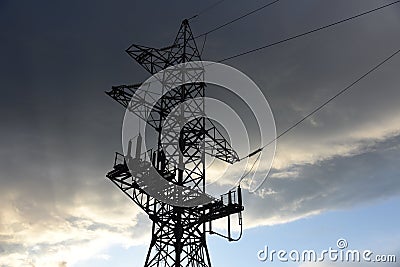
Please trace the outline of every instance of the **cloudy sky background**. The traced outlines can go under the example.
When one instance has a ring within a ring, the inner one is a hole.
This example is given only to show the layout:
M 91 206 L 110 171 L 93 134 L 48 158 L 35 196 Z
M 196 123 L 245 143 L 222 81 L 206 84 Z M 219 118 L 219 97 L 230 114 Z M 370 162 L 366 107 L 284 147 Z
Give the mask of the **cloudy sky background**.
M 123 52 L 132 43 L 161 47 L 171 43 L 183 18 L 191 16 L 215 1 L 142 1 L 71 1 L 59 3 L 52 1 L 4 1 L 0 2 L 0 77 L 2 92 L 1 103 L 0 220 L 0 266 L 143 266 L 151 226 L 146 216 L 103 176 L 112 167 L 113 153 L 121 150 L 121 126 L 124 110 L 102 92 L 114 85 L 141 82 L 149 75 Z M 269 178 L 257 194 L 245 194 L 244 237 L 240 242 L 231 244 L 214 237 L 208 238 L 213 266 L 262 266 L 270 263 L 257 261 L 256 252 L 266 245 L 274 249 L 326 249 L 334 246 L 338 238 L 346 238 L 351 249 L 371 249 L 379 253 L 400 255 L 399 207 L 400 203 L 400 89 L 400 58 L 396 57 L 293 131 L 278 141 L 276 157 Z M 395 6 L 321 32 L 256 53 L 225 62 L 245 73 L 257 83 L 268 99 L 275 117 L 278 134 L 284 130 L 400 47 L 400 5 Z M 374 0 L 306 0 L 302 1 L 282 0 L 280 3 L 208 36 L 203 59 L 213 61 L 335 21 L 389 2 Z M 265 0 L 247 2 L 228 0 L 191 22 L 193 32 L 199 34 L 264 4 Z M 283 263 L 288 266 L 342 266 L 347 264 Z

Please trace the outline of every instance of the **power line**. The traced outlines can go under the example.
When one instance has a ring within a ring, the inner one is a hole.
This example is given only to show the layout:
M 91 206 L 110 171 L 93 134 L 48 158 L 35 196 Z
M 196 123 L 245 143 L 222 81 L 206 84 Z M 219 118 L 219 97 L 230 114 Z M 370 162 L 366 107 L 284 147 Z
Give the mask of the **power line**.
M 205 8 L 199 12 L 188 19 L 189 20 L 191 20 L 198 17 L 204 13 L 210 10 L 216 6 L 220 4 L 226 0 L 221 0 Z
M 335 95 L 326 101 L 311 112 L 293 125 L 287 129 L 265 145 L 252 152 L 246 156 L 240 159 L 241 160 L 250 157 L 259 153 L 266 147 L 274 142 L 281 137 L 289 132 L 310 117 L 320 110 L 336 98 L 351 88 L 363 79 L 376 70 L 400 52 L 400 49 L 382 61 L 360 77 L 352 83 L 340 91 Z M 366 15 L 396 4 L 400 3 L 400 0 L 393 2 L 358 14 L 341 20 L 297 35 L 272 43 L 225 58 L 216 62 L 223 62 L 235 58 L 259 51 L 282 43 L 302 37 L 337 25 Z M 276 0 L 257 9 L 243 15 L 231 21 L 217 27 L 209 31 L 195 37 L 196 38 L 206 35 L 230 24 L 254 13 L 266 7 L 276 3 L 281 0 Z M 205 9 L 206 10 L 224 1 L 222 0 L 211 6 Z M 203 48 L 204 49 L 205 40 L 204 39 Z M 192 17 L 192 18 L 198 16 L 201 12 L 199 14 Z M 241 179 L 245 177 L 243 176 Z
M 251 173 L 257 162 L 260 158 L 261 154 L 260 152 L 266 147 L 270 145 L 281 137 L 289 132 L 299 125 L 307 119 L 316 113 L 336 98 L 351 88 L 359 82 L 365 78 L 399 53 L 400 53 L 400 49 L 395 52 L 365 73 L 346 87 L 330 98 L 312 111 L 300 120 L 288 128 L 280 134 L 275 138 L 263 146 L 252 152 L 238 161 L 240 161 L 246 158 L 249 158 L 254 155 L 258 154 L 257 158 L 256 158 L 248 171 L 243 175 L 239 179 L 238 183 L 240 184 L 245 177 Z
M 242 175 L 238 180 L 238 183 L 237 184 L 240 185 L 241 181 L 250 174 L 253 170 L 256 164 L 259 160 L 261 156 L 260 152 L 257 157 L 254 161 L 249 170 Z M 230 190 L 232 190 L 236 188 L 236 184 L 235 183 L 235 187 L 234 185 Z M 249 156 L 245 157 L 246 158 Z M 240 160 L 242 160 L 241 158 Z
M 258 8 L 240 16 L 234 19 L 216 27 L 195 37 L 195 39 L 209 34 L 227 26 L 248 16 L 249 16 L 259 11 L 276 3 L 280 1 L 281 0 L 275 0 L 262 6 Z
M 277 136 L 277 137 L 270 141 L 266 144 L 248 155 L 240 159 L 241 160 L 252 156 L 261 152 L 264 148 L 268 146 L 277 140 L 281 137 L 289 132 L 299 125 L 307 119 L 316 113 L 328 104 L 351 88 L 369 75 L 378 69 L 388 61 L 398 54 L 399 52 L 400 54 L 400 49 L 399 49 L 389 56 L 387 57 L 376 65 L 343 89 L 341 90 L 336 94 L 324 102 L 309 113 L 304 117 Z
M 363 79 L 376 70 L 400 52 L 400 49 L 382 61 L 360 77 L 352 83 L 340 91 L 335 95 L 323 103 L 307 115 L 297 122 L 280 134 L 274 139 L 270 141 L 265 145 L 252 152 L 246 156 L 241 158 L 240 160 L 247 158 L 259 153 L 265 148 L 296 127 L 310 117 L 320 110 L 325 106 L 343 93 L 351 88 Z M 221 62 L 225 61 L 245 55 L 264 49 L 298 38 L 336 25 L 349 21 L 382 9 L 398 3 L 400 3 L 400 0 L 378 7 L 339 21 L 308 31 L 267 45 L 254 49 L 217 61 L 217 62 Z
M 325 29 L 329 28 L 354 19 L 364 16 L 393 5 L 400 3 L 400 0 L 398 0 L 391 3 L 384 5 L 378 7 L 358 14 L 341 20 L 324 26 L 319 27 L 315 29 L 283 39 L 266 45 L 237 54 L 217 61 L 216 62 L 220 63 L 226 61 L 239 57 L 259 51 L 273 46 L 293 40 Z M 205 37 L 202 47 L 202 53 L 205 46 L 207 34 L 213 31 L 212 30 L 205 33 L 198 35 L 196 38 L 203 36 Z M 266 5 L 273 4 L 280 0 L 275 0 L 277 1 L 272 2 Z M 250 13 L 254 13 L 255 11 L 250 12 L 246 15 L 250 15 Z M 222 25 L 214 29 L 221 28 Z M 233 21 L 236 21 L 240 18 L 238 18 Z M 228 25 L 228 23 L 224 23 L 226 24 Z
M 374 12 L 393 5 L 399 3 L 400 3 L 400 0 L 393 2 L 364 12 L 333 23 L 323 26 L 320 27 L 306 32 L 292 36 L 282 40 L 265 45 L 257 48 L 253 49 L 222 59 L 216 62 L 223 62 L 229 60 L 246 55 L 252 53 L 271 47 L 282 43 L 296 39 L 313 33 L 329 28 L 348 21 L 355 19 Z

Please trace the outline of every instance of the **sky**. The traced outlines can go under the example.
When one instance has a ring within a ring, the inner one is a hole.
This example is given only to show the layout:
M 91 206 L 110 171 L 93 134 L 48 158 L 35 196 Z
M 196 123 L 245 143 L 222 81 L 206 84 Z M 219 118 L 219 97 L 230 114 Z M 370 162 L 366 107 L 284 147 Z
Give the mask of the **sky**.
M 49 1 L 0 1 L 0 76 L 2 95 L 0 99 L 1 118 L 0 205 L 0 266 L 62 266 L 75 267 L 98 266 L 143 266 L 150 237 L 150 222 L 147 216 L 106 179 L 105 175 L 112 167 L 115 151 L 121 151 L 121 131 L 124 109 L 103 93 L 113 85 L 143 82 L 149 75 L 123 51 L 133 43 L 159 48 L 171 44 L 182 20 L 199 12 L 216 1 Z M 238 243 L 231 243 L 210 235 L 208 242 L 213 266 L 263 266 L 272 265 L 310 267 L 341 266 L 400 266 L 400 214 L 400 124 L 399 57 L 395 57 L 379 69 L 292 131 L 278 140 L 275 158 L 268 178 L 256 193 L 244 193 L 244 236 Z M 246 74 L 259 86 L 267 99 L 274 115 L 278 134 L 282 132 L 399 48 L 400 5 L 394 5 L 380 11 L 311 35 L 225 62 Z M 336 21 L 390 2 L 378 0 L 283 0 L 275 5 L 208 35 L 203 55 L 204 60 L 214 61 Z M 313 249 L 319 251 L 335 246 L 339 238 L 346 238 L 349 249 L 372 250 L 377 254 L 397 254 L 397 263 L 377 264 L 333 262 L 262 262 L 257 259 L 257 252 L 267 246 L 271 249 L 298 250 Z M 260 0 L 246 1 L 227 0 L 190 21 L 195 36 L 267 3 Z

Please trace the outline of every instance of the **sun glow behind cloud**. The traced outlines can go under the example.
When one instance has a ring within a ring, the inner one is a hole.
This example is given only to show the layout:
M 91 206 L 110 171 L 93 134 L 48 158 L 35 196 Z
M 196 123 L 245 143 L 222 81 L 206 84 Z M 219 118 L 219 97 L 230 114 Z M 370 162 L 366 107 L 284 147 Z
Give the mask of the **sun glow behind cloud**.
M 50 1 L 43 5 L 28 1 L 22 5 L 4 1 L 0 5 L 0 26 L 7 39 L 0 50 L 4 64 L 1 68 L 2 85 L 8 92 L 1 97 L 3 120 L 1 144 L 0 181 L 0 266 L 71 266 L 86 259 L 114 257 L 104 253 L 113 244 L 126 247 L 150 242 L 150 221 L 132 202 L 103 177 L 111 167 L 113 150 L 120 150 L 120 120 L 123 110 L 117 108 L 102 93 L 109 85 L 128 79 L 137 82 L 145 78 L 121 52 L 133 39 L 156 46 L 171 38 L 179 22 L 170 19 L 168 11 L 155 17 L 153 24 L 135 25 L 139 21 L 148 19 L 146 12 L 130 16 L 137 3 L 127 5 L 81 2 L 79 8 L 69 2 L 55 4 Z M 328 211 L 352 207 L 399 195 L 398 175 L 400 112 L 398 83 L 400 64 L 397 59 L 388 63 L 385 67 L 292 132 L 279 140 L 272 171 L 261 189 L 254 194 L 244 193 L 245 207 L 244 218 L 245 228 L 282 224 Z M 269 99 L 276 118 L 279 133 L 346 85 L 387 54 L 398 42 L 398 8 L 389 12 L 371 17 L 331 32 L 274 49 L 232 63 L 256 80 Z M 338 18 L 376 4 L 376 1 L 329 1 L 322 3 L 315 1 L 309 6 L 293 8 L 292 1 L 268 16 L 252 17 L 251 30 L 240 29 L 247 37 L 227 31 L 208 39 L 206 51 L 213 60 L 251 45 L 248 41 L 268 42 Z M 221 22 L 211 19 L 194 26 L 198 33 Z M 233 170 L 223 184 L 233 185 L 239 175 Z M 209 169 L 209 174 L 217 177 L 222 167 L 217 164 Z M 221 223 L 215 226 L 223 229 L 225 224 Z M 168 1 L 163 8 L 171 8 Z M 241 186 L 246 190 L 246 179 Z M 308 15 L 312 6 L 313 16 Z M 260 168 L 268 169 L 261 163 Z
M 4 205 L 0 213 L 1 222 L 0 229 L 1 252 L 0 257 L 1 266 L 71 266 L 75 263 L 87 259 L 99 257 L 105 259 L 109 256 L 103 254 L 104 250 L 113 245 L 128 247 L 142 243 L 148 239 L 150 230 L 143 215 L 138 210 L 126 197 L 118 198 L 118 202 L 114 200 L 112 206 L 107 207 L 106 201 L 93 205 L 84 205 L 90 202 L 90 195 L 83 195 L 70 203 L 58 202 L 53 204 L 51 208 L 36 202 L 34 198 L 27 204 L 20 196 L 9 193 L 1 196 L 1 201 Z M 47 215 L 42 218 L 36 217 L 35 213 Z

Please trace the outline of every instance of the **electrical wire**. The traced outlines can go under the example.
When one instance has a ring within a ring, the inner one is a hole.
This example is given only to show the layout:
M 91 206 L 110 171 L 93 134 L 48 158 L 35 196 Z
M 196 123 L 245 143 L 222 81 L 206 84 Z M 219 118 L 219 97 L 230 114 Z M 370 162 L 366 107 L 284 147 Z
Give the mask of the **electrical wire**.
M 400 48 L 388 57 L 375 66 L 353 82 L 316 108 L 300 120 L 294 124 L 263 146 L 238 160 L 240 161 L 244 159 L 258 154 L 257 158 L 248 171 L 240 178 L 239 182 L 249 174 L 253 169 L 261 154 L 260 153 L 263 149 L 271 144 L 292 130 L 324 107 L 336 98 L 351 88 L 370 74 L 376 70 L 400 52 Z M 298 34 L 257 48 L 253 49 L 222 59 L 216 62 L 222 62 L 246 55 L 283 43 L 320 31 L 352 20 L 366 15 L 396 4 L 400 3 L 400 0 L 398 0 L 358 14 L 321 27 Z M 259 11 L 280 1 L 281 0 L 276 0 L 249 12 L 243 15 L 195 37 L 195 39 L 200 37 L 205 36 L 202 51 L 204 48 L 207 35 L 229 25 L 246 17 Z M 222 0 L 206 8 L 190 18 L 189 20 L 197 17 L 226 0 Z
M 207 38 L 207 35 L 204 35 L 204 38 L 202 48 L 200 54 L 200 56 L 202 56 L 205 46 Z
M 319 111 L 328 104 L 341 95 L 350 89 L 355 85 L 365 78 L 378 69 L 387 62 L 398 54 L 400 53 L 400 49 L 399 49 L 370 69 L 350 84 L 330 98 L 314 109 L 309 113 L 297 122 L 291 126 L 281 133 L 276 137 L 263 146 L 244 157 L 240 159 L 240 160 L 251 157 L 252 156 L 256 154 L 259 154 L 266 147 L 270 145 L 280 138 L 281 137 L 289 132 L 295 128 L 307 119 Z M 245 174 L 247 175 L 251 172 L 249 172 Z M 245 177 L 243 177 L 239 179 L 241 180 Z
M 319 27 L 315 29 L 304 32 L 272 43 L 267 44 L 263 46 L 246 51 L 215 61 L 218 63 L 220 63 L 236 58 L 256 52 L 270 47 L 290 41 L 322 30 L 336 26 L 342 23 L 347 22 L 360 17 L 364 16 L 393 5 L 400 3 L 400 0 L 398 0 L 391 3 L 383 5 L 378 7 L 358 14 L 341 20 L 324 26 Z M 203 44 L 202 51 L 203 52 L 205 45 L 206 41 L 206 35 L 214 30 L 209 31 L 194 38 L 197 38 L 201 36 L 205 36 Z M 276 2 L 276 1 L 269 3 L 270 5 Z M 236 21 L 240 18 L 238 18 L 233 21 Z M 221 28 L 220 26 L 216 28 Z M 211 64 L 213 63 L 208 63 Z
M 248 176 L 253 170 L 256 164 L 259 160 L 261 156 L 261 153 L 257 153 L 258 154 L 257 158 L 255 160 L 248 171 L 241 176 L 238 180 L 238 183 L 236 184 L 240 185 L 240 184 L 244 178 Z M 246 156 L 239 160 L 240 161 L 245 158 L 249 158 L 251 156 Z M 234 186 L 230 189 L 230 191 L 235 189 L 236 187 L 236 185 Z M 262 147 L 260 151 L 263 149 Z M 253 152 L 255 155 L 256 153 Z
M 205 8 L 196 14 L 189 18 L 187 19 L 189 20 L 193 20 L 191 19 L 197 18 L 201 15 L 215 7 L 225 1 L 226 0 L 221 0 Z
M 276 3 L 280 1 L 281 0 L 275 0 L 273 1 L 268 3 L 247 13 L 244 14 L 234 19 L 216 27 L 193 38 L 195 38 L 196 39 L 205 35 L 207 35 L 211 33 L 216 31 L 244 18 L 253 14 Z
M 312 30 L 299 34 L 287 38 L 279 41 L 275 42 L 256 48 L 225 58 L 218 61 L 216 62 L 223 62 L 229 60 L 246 55 L 252 53 L 271 47 L 282 43 L 296 39 L 313 33 L 329 28 L 348 21 L 358 18 L 363 16 L 377 11 L 393 5 L 396 4 L 400 3 L 400 0 L 369 10 L 361 13 L 341 20 Z M 208 31 L 207 34 L 209 33 Z M 203 35 L 198 35 L 201 36 Z

